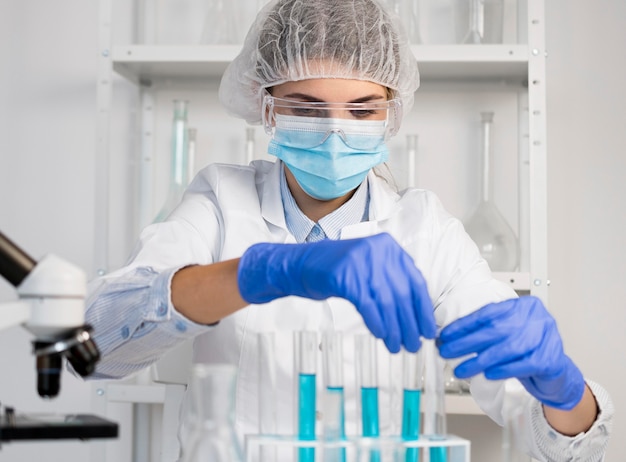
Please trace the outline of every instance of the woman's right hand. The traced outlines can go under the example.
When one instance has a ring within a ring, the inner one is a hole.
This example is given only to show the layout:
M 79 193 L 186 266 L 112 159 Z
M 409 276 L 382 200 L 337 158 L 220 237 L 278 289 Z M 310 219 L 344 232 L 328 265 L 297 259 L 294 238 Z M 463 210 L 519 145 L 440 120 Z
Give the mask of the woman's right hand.
M 238 270 L 238 283 L 241 296 L 249 303 L 265 303 L 278 298 L 292 295 L 318 300 L 334 297 L 340 297 L 352 302 L 375 337 L 382 338 L 390 352 L 398 352 L 402 345 L 410 352 L 417 351 L 421 345 L 420 337 L 431 338 L 436 337 L 436 327 L 431 299 L 428 293 L 426 282 L 410 255 L 387 233 L 362 238 L 342 240 L 325 240 L 313 243 L 297 244 L 282 244 L 262 243 L 251 246 L 240 259 Z

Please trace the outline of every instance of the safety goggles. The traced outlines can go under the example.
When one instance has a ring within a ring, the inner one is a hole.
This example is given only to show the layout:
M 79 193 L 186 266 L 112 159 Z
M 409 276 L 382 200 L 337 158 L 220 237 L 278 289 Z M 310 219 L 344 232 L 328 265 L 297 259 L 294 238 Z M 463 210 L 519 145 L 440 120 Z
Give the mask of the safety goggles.
M 356 103 L 335 103 L 302 101 L 279 98 L 266 94 L 263 99 L 262 112 L 263 124 L 266 132 L 270 135 L 274 134 L 280 119 L 284 121 L 289 120 L 290 130 L 305 129 L 309 132 L 315 122 L 319 123 L 319 130 L 314 130 L 321 132 L 321 142 L 336 128 L 335 132 L 358 133 L 361 122 L 366 133 L 372 132 L 368 125 L 384 126 L 383 134 L 385 140 L 396 134 L 399 128 L 401 120 L 401 101 L 397 99 Z M 298 123 L 299 119 L 303 123 Z

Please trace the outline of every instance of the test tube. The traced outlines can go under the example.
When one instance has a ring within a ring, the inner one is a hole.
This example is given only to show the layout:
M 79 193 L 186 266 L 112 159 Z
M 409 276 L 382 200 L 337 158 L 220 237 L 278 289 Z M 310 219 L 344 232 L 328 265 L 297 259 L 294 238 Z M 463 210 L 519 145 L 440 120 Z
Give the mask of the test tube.
M 402 426 L 402 438 L 406 441 L 416 441 L 419 437 L 421 397 L 423 387 L 423 374 L 424 366 L 423 349 L 413 354 L 403 350 L 403 403 Z M 418 462 L 419 458 L 419 448 L 406 448 L 404 462 Z
M 309 331 L 296 331 L 295 336 L 296 370 L 298 379 L 297 386 L 297 401 L 298 405 L 297 410 L 298 415 L 297 418 L 298 438 L 303 441 L 311 441 L 315 440 L 316 394 L 316 384 L 317 344 L 317 333 Z M 308 447 L 300 447 L 298 450 L 298 458 L 299 462 L 314 462 L 315 458 L 315 452 L 314 448 Z
M 276 381 L 275 358 L 275 341 L 273 333 L 266 332 L 258 333 L 258 356 L 259 360 L 258 364 L 259 370 L 258 383 L 259 391 L 258 395 L 259 427 L 259 433 L 262 435 L 276 435 L 277 431 L 276 400 Z M 262 445 L 260 449 L 261 453 L 260 460 L 271 462 L 276 460 L 276 447 L 273 445 Z
M 325 440 L 330 442 L 345 439 L 345 419 L 344 396 L 343 359 L 343 338 L 341 332 L 325 332 L 322 337 L 323 367 L 325 391 L 324 434 Z M 330 447 L 324 451 L 324 461 L 345 462 L 346 458 L 345 448 L 341 447 L 334 448 Z
M 428 340 L 424 339 L 422 348 L 424 359 L 424 433 L 431 441 L 441 441 L 446 439 L 447 431 L 445 404 L 444 362 L 439 355 L 433 340 Z M 430 446 L 430 462 L 447 462 L 447 446 Z
M 357 383 L 361 393 L 361 412 L 362 436 L 369 438 L 377 438 L 380 436 L 379 427 L 378 389 L 377 370 L 376 338 L 369 334 L 359 334 L 355 336 L 356 355 L 357 377 Z M 370 462 L 380 462 L 381 456 L 380 450 L 371 449 L 370 454 Z

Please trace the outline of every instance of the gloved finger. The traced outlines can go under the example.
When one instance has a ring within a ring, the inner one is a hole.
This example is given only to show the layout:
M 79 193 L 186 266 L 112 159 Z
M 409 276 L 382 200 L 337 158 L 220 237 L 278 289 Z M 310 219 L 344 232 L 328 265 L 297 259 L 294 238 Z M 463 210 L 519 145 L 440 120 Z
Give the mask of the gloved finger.
M 511 315 L 517 299 L 513 299 L 486 305 L 478 310 L 456 320 L 445 327 L 441 332 L 439 338 L 444 344 L 466 336 L 471 333 L 480 330 L 486 329 L 493 326 L 495 323 L 505 319 Z
M 535 354 L 541 343 L 541 338 L 539 338 L 531 332 L 526 332 L 522 329 L 517 331 L 503 334 L 499 339 L 495 339 L 491 344 L 483 344 L 483 348 L 474 350 L 477 355 L 473 360 L 472 363 L 461 368 L 460 373 L 474 375 L 479 372 L 483 372 L 498 365 L 507 364 L 520 361 L 527 361 Z
M 460 357 L 475 353 L 479 353 L 495 344 L 499 344 L 505 341 L 508 336 L 508 332 L 492 327 L 483 327 L 482 329 L 470 332 L 466 336 L 455 338 L 452 340 L 444 340 L 441 334 L 437 342 L 440 354 L 444 359 L 451 359 Z
M 387 333 L 384 322 L 378 310 L 377 304 L 370 297 L 359 300 L 351 300 L 360 314 L 366 326 L 375 337 L 383 339 L 387 337 Z
M 420 271 L 412 263 L 408 268 L 412 292 L 412 305 L 417 322 L 419 331 L 419 335 L 429 339 L 434 339 L 437 335 L 437 327 L 434 314 L 434 308 L 428 291 L 426 282 Z
M 394 286 L 389 284 L 388 278 L 380 271 L 376 271 L 375 282 L 372 286 L 372 297 L 378 306 L 378 310 L 386 331 L 386 336 L 383 337 L 385 345 L 390 352 L 395 353 L 399 351 L 401 346 L 402 340 L 400 324 L 398 317 L 398 300 L 397 300 Z
M 402 344 L 407 351 L 414 352 L 418 350 L 421 342 L 419 341 L 420 333 L 417 320 L 413 309 L 411 291 L 407 284 L 403 284 L 403 287 L 394 291 L 396 302 L 396 307 L 400 333 L 402 338 Z

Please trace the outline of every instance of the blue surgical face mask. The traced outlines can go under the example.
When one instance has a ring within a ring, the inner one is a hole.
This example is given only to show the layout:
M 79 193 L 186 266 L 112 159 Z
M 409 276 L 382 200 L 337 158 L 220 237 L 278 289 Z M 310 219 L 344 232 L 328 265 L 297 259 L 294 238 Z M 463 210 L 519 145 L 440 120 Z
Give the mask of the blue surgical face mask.
M 345 119 L 317 118 L 276 115 L 275 124 L 273 137 L 269 144 L 268 152 L 282 160 L 287 166 L 303 190 L 312 197 L 321 200 L 329 200 L 341 197 L 358 187 L 364 180 L 370 169 L 388 159 L 388 151 L 385 141 L 386 121 L 364 121 Z

